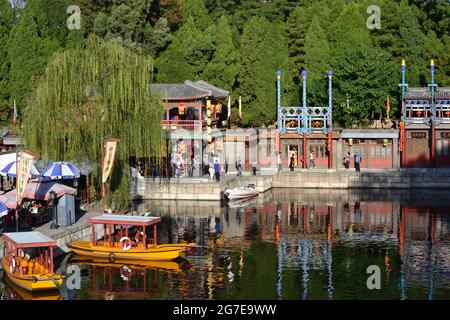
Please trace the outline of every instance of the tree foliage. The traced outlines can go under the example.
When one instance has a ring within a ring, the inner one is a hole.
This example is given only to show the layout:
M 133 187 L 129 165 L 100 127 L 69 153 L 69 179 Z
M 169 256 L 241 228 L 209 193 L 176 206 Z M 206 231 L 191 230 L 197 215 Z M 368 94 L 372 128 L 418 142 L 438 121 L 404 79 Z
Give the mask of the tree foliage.
M 151 80 L 152 59 L 145 55 L 133 53 L 112 40 L 107 42 L 91 36 L 83 48 L 69 49 L 53 55 L 37 88 L 24 110 L 23 129 L 22 133 L 28 147 L 40 153 L 43 158 L 76 161 L 88 160 L 94 164 L 95 170 L 91 176 L 92 184 L 98 192 L 100 186 L 102 151 L 102 138 L 111 137 L 120 139 L 116 163 L 110 184 L 115 206 L 123 208 L 127 206 L 129 198 L 129 172 L 128 161 L 131 156 L 159 157 L 161 150 L 162 129 L 160 124 L 163 107 L 159 98 L 150 93 L 148 85 Z

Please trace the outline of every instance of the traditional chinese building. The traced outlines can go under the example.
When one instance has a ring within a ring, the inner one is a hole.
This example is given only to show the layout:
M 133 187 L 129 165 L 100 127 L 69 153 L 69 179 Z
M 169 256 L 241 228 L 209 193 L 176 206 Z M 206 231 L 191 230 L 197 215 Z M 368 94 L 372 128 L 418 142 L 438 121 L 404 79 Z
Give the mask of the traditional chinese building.
M 227 127 L 227 108 L 223 106 L 224 101 L 229 95 L 228 91 L 214 86 L 204 81 L 200 80 L 195 82 L 189 81 L 178 84 L 151 84 L 150 88 L 161 96 L 165 104 L 165 112 L 162 121 L 163 128 L 167 135 L 167 163 L 170 169 L 170 161 L 174 162 L 179 161 L 184 164 L 184 169 L 193 164 L 192 176 L 201 176 L 205 165 L 210 164 L 213 157 L 217 157 L 223 147 L 221 129 Z M 182 173 L 187 176 L 187 172 Z
M 332 131 L 332 70 L 328 71 L 329 86 L 328 95 L 328 105 L 324 106 L 312 106 L 307 104 L 306 89 L 307 71 L 302 71 L 303 91 L 303 102 L 301 106 L 281 106 L 281 71 L 277 71 L 277 113 L 279 138 L 277 144 L 278 151 L 281 155 L 282 165 L 287 166 L 293 155 L 295 166 L 299 167 L 308 168 L 309 164 L 310 153 L 314 151 L 315 163 L 316 167 L 321 168 L 333 168 L 333 139 L 337 139 L 340 136 Z
M 431 83 L 426 87 L 417 88 L 409 87 L 406 83 L 406 64 L 404 60 L 402 62 L 402 83 L 400 84 L 402 91 L 402 115 L 400 125 L 400 140 L 401 162 L 402 167 L 450 167 L 450 88 L 438 88 L 434 78 L 435 68 L 433 59 L 430 66 L 431 78 Z

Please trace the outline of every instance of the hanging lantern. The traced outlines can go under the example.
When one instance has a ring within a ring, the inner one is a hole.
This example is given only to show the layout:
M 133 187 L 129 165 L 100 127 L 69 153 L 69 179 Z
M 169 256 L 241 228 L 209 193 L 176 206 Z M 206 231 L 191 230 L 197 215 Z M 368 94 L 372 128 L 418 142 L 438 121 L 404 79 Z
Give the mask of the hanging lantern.
M 211 117 L 211 110 L 209 109 L 207 109 L 207 117 Z
M 212 132 L 212 128 L 211 127 L 207 127 L 207 133 L 209 136 Z
M 385 149 L 388 145 L 388 139 L 383 139 L 383 147 L 385 147 Z
M 222 105 L 219 101 L 219 103 L 215 105 L 215 112 L 217 113 L 221 113 L 222 111 Z
M 353 142 L 353 140 L 354 139 L 350 138 L 348 139 L 349 145 L 350 146 L 352 146 Z
M 183 104 L 179 104 L 178 107 L 178 113 L 179 115 L 183 115 L 185 114 L 185 110 L 186 106 Z
M 211 126 L 212 121 L 211 118 L 207 118 L 207 125 L 210 126 Z
M 320 125 L 320 121 L 315 121 L 314 124 L 315 127 L 319 127 Z

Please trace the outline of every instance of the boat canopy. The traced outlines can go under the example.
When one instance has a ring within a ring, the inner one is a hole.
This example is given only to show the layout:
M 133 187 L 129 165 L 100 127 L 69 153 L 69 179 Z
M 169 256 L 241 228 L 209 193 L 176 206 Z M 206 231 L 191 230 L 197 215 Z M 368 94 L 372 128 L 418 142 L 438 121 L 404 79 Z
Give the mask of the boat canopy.
M 6 241 L 11 243 L 17 248 L 22 248 L 45 247 L 53 247 L 57 245 L 55 240 L 37 231 L 32 231 L 30 232 L 26 232 L 4 233 L 3 235 Z
M 93 224 L 109 224 L 118 225 L 139 226 L 149 226 L 160 222 L 162 218 L 158 217 L 135 216 L 117 215 L 99 215 L 101 216 L 96 216 L 88 219 L 89 222 Z

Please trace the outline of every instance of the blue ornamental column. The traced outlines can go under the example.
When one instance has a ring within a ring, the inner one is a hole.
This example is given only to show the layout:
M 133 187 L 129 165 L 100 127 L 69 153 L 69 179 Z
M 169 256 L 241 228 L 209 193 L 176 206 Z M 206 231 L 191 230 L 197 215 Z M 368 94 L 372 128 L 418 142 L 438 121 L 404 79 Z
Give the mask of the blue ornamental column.
M 278 130 L 280 131 L 282 127 L 281 124 L 281 77 L 282 73 L 279 69 L 276 73 L 277 89 L 277 114 L 278 126 Z
M 306 100 L 306 82 L 307 74 L 306 70 L 302 70 L 303 88 L 303 103 L 302 107 L 303 111 L 302 113 L 303 115 L 302 120 L 303 124 L 302 128 L 303 134 L 302 149 L 303 153 L 302 151 L 303 168 L 307 168 L 307 148 L 306 131 L 309 127 L 308 121 L 309 121 L 308 117 Z
M 435 69 L 434 60 L 432 59 L 430 63 L 431 79 L 431 84 L 429 84 L 429 87 L 431 87 L 431 109 L 432 113 L 431 122 L 431 162 L 434 168 L 435 167 L 436 167 L 435 155 L 436 143 L 435 122 L 436 118 L 435 101 L 435 87 L 437 86 L 435 83 L 434 77 Z

